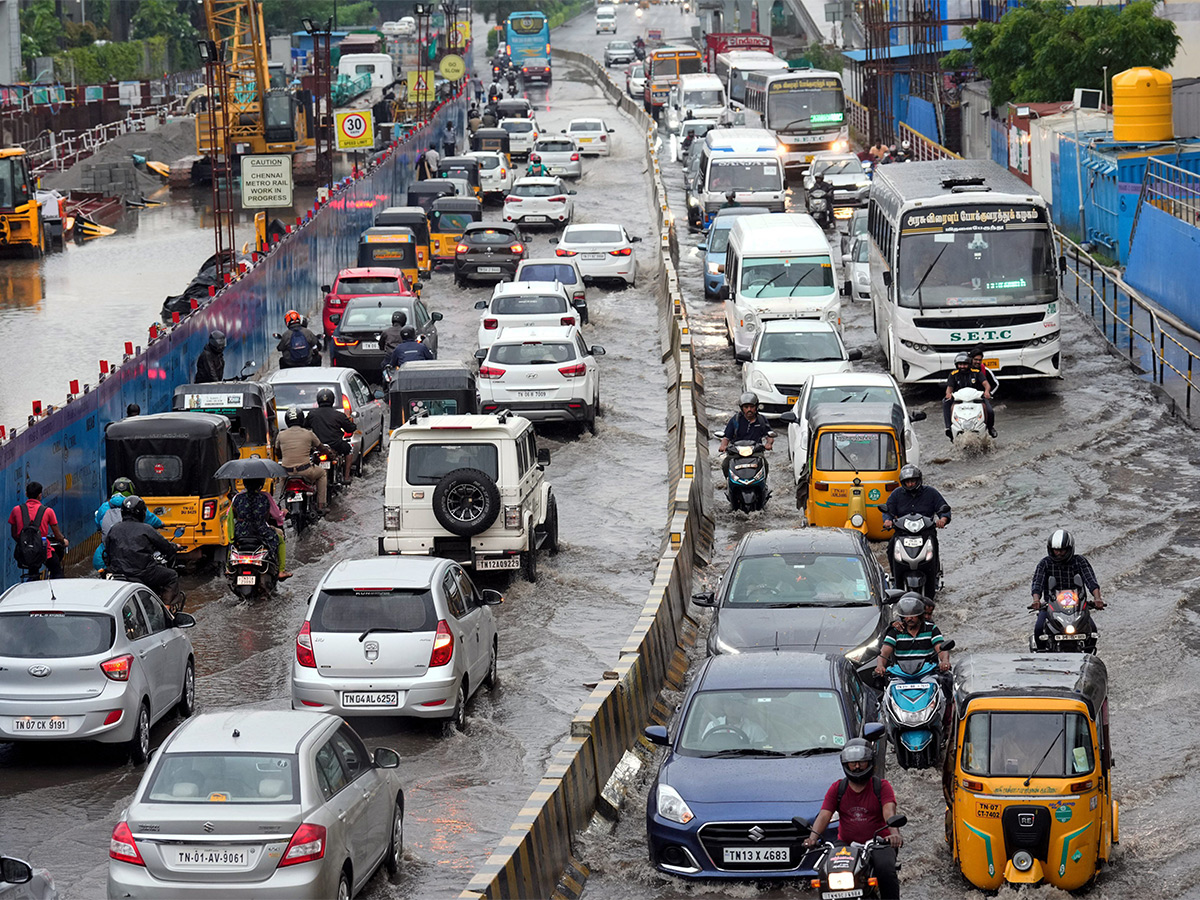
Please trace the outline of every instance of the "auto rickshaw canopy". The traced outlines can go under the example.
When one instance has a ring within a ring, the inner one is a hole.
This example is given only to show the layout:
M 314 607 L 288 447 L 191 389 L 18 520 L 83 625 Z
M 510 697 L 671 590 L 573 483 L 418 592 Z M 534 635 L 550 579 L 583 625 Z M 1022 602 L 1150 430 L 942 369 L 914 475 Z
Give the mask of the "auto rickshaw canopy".
M 969 701 L 982 697 L 1052 697 L 1084 701 L 1093 719 L 1100 712 L 1107 695 L 1107 670 L 1102 660 L 1094 654 L 1032 654 L 972 653 L 959 659 L 955 665 L 954 691 L 955 701 L 961 714 Z
M 810 459 L 817 470 L 840 470 L 887 471 L 897 468 L 903 461 L 898 457 L 887 457 L 887 447 L 876 441 L 865 441 L 871 447 L 850 448 L 860 452 L 849 454 L 846 447 L 837 448 L 851 458 L 848 461 L 834 452 L 834 444 L 830 443 L 826 452 L 820 443 L 822 435 L 835 431 L 850 434 L 857 428 L 871 430 L 877 433 L 890 431 L 894 438 L 890 443 L 893 451 L 903 454 L 904 414 L 898 403 L 856 403 L 852 404 L 818 404 L 810 414 Z M 854 442 L 846 441 L 847 448 Z
M 110 424 L 105 431 L 106 459 L 106 483 L 111 484 L 117 477 L 131 478 L 143 497 L 212 497 L 225 493 L 228 487 L 213 477 L 217 469 L 227 461 L 238 458 L 240 454 L 230 430 L 230 420 L 222 415 L 197 412 L 172 412 L 131 417 Z
M 434 200 L 444 196 L 453 196 L 456 192 L 455 186 L 441 179 L 428 179 L 421 181 L 414 182 L 409 186 L 406 200 L 408 206 L 416 206 L 428 212 Z
M 507 158 L 511 153 L 511 136 L 504 128 L 495 127 L 493 128 L 480 128 L 470 137 L 470 147 L 472 151 L 488 151 L 504 153 Z
M 417 415 L 449 415 L 476 414 L 478 410 L 478 398 L 475 368 L 464 363 L 439 360 L 418 360 L 403 364 L 394 374 L 389 398 L 391 427 L 398 427 Z
M 178 385 L 174 391 L 172 409 L 177 412 L 204 412 L 223 416 L 229 420 L 231 433 L 239 447 L 271 447 L 278 430 L 273 386 L 267 383 L 247 381 L 228 381 L 211 383 Z
M 413 284 L 417 281 L 417 240 L 411 229 L 404 227 L 378 227 L 374 226 L 365 230 L 360 237 L 358 247 L 358 265 L 368 267 L 389 267 L 403 270 Z

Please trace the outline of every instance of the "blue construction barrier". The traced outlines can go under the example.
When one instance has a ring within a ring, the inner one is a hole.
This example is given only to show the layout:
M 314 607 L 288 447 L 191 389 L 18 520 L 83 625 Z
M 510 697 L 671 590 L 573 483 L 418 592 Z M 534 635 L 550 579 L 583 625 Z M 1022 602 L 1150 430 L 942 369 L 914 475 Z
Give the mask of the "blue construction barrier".
M 169 411 L 175 386 L 193 381 L 195 362 L 214 328 L 226 333 L 225 375 L 234 377 L 249 360 L 263 370 L 276 354 L 272 333 L 281 330 L 283 315 L 290 308 L 316 313 L 321 300 L 320 285 L 331 283 L 339 268 L 354 264 L 358 237 L 382 207 L 403 204 L 419 154 L 438 140 L 447 119 L 453 122 L 459 135 L 465 134 L 466 98 L 465 93 L 439 106 L 427 122 L 377 158 L 370 170 L 336 185 L 328 200 L 237 279 L 177 325 L 168 327 L 141 352 L 128 358 L 98 385 L 45 416 L 0 446 L 0 508 L 7 510 L 23 499 L 26 482 L 39 481 L 44 487 L 43 500 L 55 510 L 61 529 L 76 548 L 95 533 L 94 511 L 107 496 L 103 435 L 106 425 L 123 417 L 128 403 L 137 402 L 144 413 Z M 21 574 L 11 554 L 12 540 L 0 555 L 3 587 L 18 583 Z

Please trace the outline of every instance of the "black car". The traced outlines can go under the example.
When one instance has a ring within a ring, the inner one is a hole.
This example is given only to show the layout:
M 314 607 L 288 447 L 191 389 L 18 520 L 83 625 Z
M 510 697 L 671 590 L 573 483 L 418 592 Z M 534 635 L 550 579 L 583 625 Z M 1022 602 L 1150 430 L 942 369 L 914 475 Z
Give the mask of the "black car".
M 535 80 L 549 85 L 552 80 L 551 66 L 549 60 L 543 57 L 532 57 L 523 62 L 521 70 L 521 78 L 526 85 Z
M 355 369 L 369 382 L 378 384 L 382 383 L 382 368 L 386 358 L 380 342 L 381 332 L 391 326 L 393 314 L 397 311 L 405 311 L 407 323 L 415 328 L 418 335 L 436 357 L 438 346 L 437 322 L 443 319 L 441 312 L 431 312 L 420 298 L 409 296 L 380 296 L 356 298 L 349 301 L 328 342 L 331 365 Z
M 528 99 L 522 98 L 509 98 L 498 101 L 496 105 L 499 119 L 516 118 L 524 118 L 531 119 L 535 117 L 532 105 Z
M 455 284 L 461 286 L 470 281 L 484 281 L 493 282 L 514 280 L 519 261 L 527 257 L 524 237 L 515 225 L 500 223 L 473 223 L 467 227 L 456 248 L 454 267 Z
M 697 593 L 693 599 L 700 605 L 716 607 L 708 639 L 709 654 L 778 649 L 849 654 L 860 661 L 875 656 L 890 619 L 890 606 L 898 592 L 887 593 L 884 571 L 875 560 L 866 537 L 856 530 L 833 528 L 806 528 L 791 530 L 770 530 L 748 534 L 739 542 L 717 592 Z

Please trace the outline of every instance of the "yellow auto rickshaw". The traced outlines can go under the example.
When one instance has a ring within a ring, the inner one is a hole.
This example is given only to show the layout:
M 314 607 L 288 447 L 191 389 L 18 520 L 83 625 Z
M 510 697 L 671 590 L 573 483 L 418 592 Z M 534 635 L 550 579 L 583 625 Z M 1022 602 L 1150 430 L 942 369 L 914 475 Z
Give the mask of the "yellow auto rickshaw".
M 381 267 L 399 269 L 412 286 L 415 292 L 420 292 L 419 269 L 417 259 L 417 240 L 412 230 L 406 227 L 389 227 L 375 226 L 364 230 L 359 239 L 357 265 L 361 267 Z
M 943 784 L 946 801 L 946 839 L 965 878 L 980 890 L 995 891 L 1007 882 L 1011 885 L 1048 883 L 1065 892 L 1088 886 L 1119 840 L 1119 808 L 1111 789 L 1112 760 L 1107 695 L 1106 665 L 1094 654 L 971 654 L 956 664 L 954 706 L 957 717 L 945 758 Z
M 479 128 L 470 138 L 470 151 L 485 151 L 498 152 L 503 154 L 509 168 L 511 168 L 511 137 L 505 129 L 497 127 L 491 128 Z
M 481 164 L 479 160 L 468 156 L 444 157 L 439 161 L 437 177 L 442 178 L 457 178 L 465 180 L 470 186 L 473 194 L 476 199 L 482 200 L 481 171 Z
M 427 214 L 436 198 L 456 195 L 455 185 L 439 179 L 428 179 L 411 183 L 407 193 L 407 206 L 422 208 Z
M 899 486 L 899 471 L 905 460 L 903 441 L 905 415 L 897 403 L 858 403 L 854 404 L 817 404 L 810 413 L 806 460 L 797 489 L 797 507 L 804 510 L 808 525 L 856 528 L 875 541 L 891 537 L 882 527 L 882 510 L 891 492 Z M 795 414 L 787 413 L 781 418 L 792 422 Z
M 376 215 L 374 225 L 382 227 L 402 227 L 409 228 L 415 236 L 418 268 L 423 274 L 431 273 L 433 261 L 433 250 L 426 210 L 419 206 L 405 206 L 403 207 L 388 207 Z
M 224 523 L 233 494 L 228 483 L 219 482 L 213 475 L 226 462 L 241 456 L 227 417 L 207 412 L 171 412 L 131 417 L 109 424 L 105 432 L 106 484 L 122 476 L 132 479 L 149 509 L 163 521 L 163 531 L 183 529 L 173 540 L 185 547 L 181 555 L 203 554 L 212 558 L 229 543 Z
M 438 264 L 453 263 L 456 253 L 456 247 L 466 228 L 470 223 L 482 221 L 482 203 L 477 199 L 466 197 L 444 197 L 434 201 L 430 216 L 430 226 L 434 249 L 434 259 Z

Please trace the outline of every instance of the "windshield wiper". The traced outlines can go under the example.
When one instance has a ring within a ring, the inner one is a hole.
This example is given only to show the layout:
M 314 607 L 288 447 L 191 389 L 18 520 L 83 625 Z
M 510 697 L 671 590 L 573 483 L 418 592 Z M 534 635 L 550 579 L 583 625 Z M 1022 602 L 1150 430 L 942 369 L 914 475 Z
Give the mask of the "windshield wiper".
M 367 636 L 373 633 L 412 633 L 411 630 L 392 627 L 373 627 L 367 629 L 359 635 L 358 641 L 363 642 Z
M 798 124 L 808 123 L 811 119 L 811 114 L 807 114 L 793 120 L 786 124 L 775 129 L 777 131 L 784 130 Z
M 835 452 L 843 458 L 850 466 L 858 476 L 859 472 L 854 462 L 835 444 L 834 445 Z
M 1059 740 L 1064 736 L 1066 724 L 1064 719 L 1064 724 L 1045 752 L 1043 756 L 1033 771 L 1024 782 L 1024 786 L 1028 787 L 1032 779 L 1038 772 Z
M 950 244 L 945 244 L 931 263 L 919 280 L 916 286 L 915 290 L 918 300 L 919 310 L 923 313 L 923 300 L 921 290 L 924 282 L 938 262 Z
M 782 757 L 791 755 L 782 751 L 745 747 L 740 748 L 732 748 L 705 755 L 708 758 L 723 758 L 745 756 Z
M 840 749 L 835 747 L 814 747 L 803 750 L 793 751 L 787 754 L 789 757 L 805 757 L 835 753 L 840 753 Z

